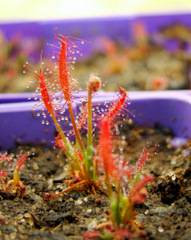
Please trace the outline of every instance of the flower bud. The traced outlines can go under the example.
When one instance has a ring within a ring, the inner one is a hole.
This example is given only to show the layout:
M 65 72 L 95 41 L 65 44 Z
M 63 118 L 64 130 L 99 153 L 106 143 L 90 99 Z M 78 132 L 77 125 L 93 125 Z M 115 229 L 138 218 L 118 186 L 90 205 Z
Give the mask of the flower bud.
M 90 77 L 88 83 L 87 84 L 88 90 L 92 92 L 96 92 L 100 89 L 101 85 L 101 81 L 99 77 L 93 75 L 93 76 Z

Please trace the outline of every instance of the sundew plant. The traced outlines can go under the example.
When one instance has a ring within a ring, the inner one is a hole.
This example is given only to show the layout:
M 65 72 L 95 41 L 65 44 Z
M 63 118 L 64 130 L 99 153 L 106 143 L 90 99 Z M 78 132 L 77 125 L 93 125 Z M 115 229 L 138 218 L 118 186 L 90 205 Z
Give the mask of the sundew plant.
M 22 183 L 20 179 L 20 175 L 21 169 L 23 165 L 26 161 L 30 153 L 23 153 L 21 150 L 20 154 L 15 157 L 12 156 L 14 155 L 8 155 L 7 153 L 1 154 L 0 155 L 0 190 L 4 192 L 9 192 L 12 194 L 16 193 L 17 194 L 23 197 L 25 196 L 27 187 Z M 11 180 L 8 181 L 9 177 L 8 177 L 11 172 L 13 172 L 13 176 Z
M 76 38 L 63 36 L 59 33 L 54 39 L 59 45 L 52 45 L 54 50 L 54 55 L 51 60 L 54 66 L 52 69 L 44 64 L 41 57 L 40 71 L 35 70 L 27 61 L 24 67 L 29 70 L 32 78 L 32 82 L 36 90 L 36 99 L 40 101 L 36 104 L 42 107 L 42 112 L 37 114 L 43 116 L 42 124 L 49 124 L 49 118 L 51 117 L 56 127 L 58 134 L 55 140 L 55 146 L 59 147 L 65 154 L 70 166 L 70 179 L 68 188 L 58 193 L 43 194 L 44 200 L 48 200 L 73 189 L 87 189 L 92 190 L 97 201 L 96 190 L 101 191 L 108 195 L 110 202 L 110 211 L 107 213 L 112 221 L 100 225 L 97 229 L 107 228 L 107 233 L 101 234 L 96 231 L 83 235 L 87 238 L 100 237 L 104 239 L 125 239 L 130 237 L 131 232 L 141 232 L 134 222 L 135 218 L 134 207 L 135 203 L 143 203 L 148 193 L 144 187 L 146 183 L 154 179 L 150 176 L 141 176 L 143 166 L 153 150 L 149 150 L 148 146 L 143 150 L 142 155 L 138 161 L 135 168 L 127 166 L 127 162 L 124 157 L 122 163 L 118 161 L 119 157 L 115 158 L 113 154 L 112 140 L 114 131 L 117 125 L 117 120 L 127 119 L 129 113 L 128 108 L 129 100 L 128 95 L 125 89 L 119 87 L 117 96 L 114 101 L 103 104 L 99 108 L 99 104 L 93 105 L 92 100 L 101 87 L 101 81 L 99 77 L 92 74 L 87 82 L 87 99 L 74 98 L 74 91 L 77 87 L 77 81 L 70 75 L 77 56 L 81 54 L 79 46 L 85 42 Z M 68 126 L 72 128 L 69 132 L 63 126 L 62 121 L 67 121 Z M 98 144 L 94 144 L 95 131 L 99 132 Z M 82 131 L 86 132 L 87 139 L 82 138 Z
M 56 138 L 56 146 L 61 148 L 64 152 L 70 165 L 71 171 L 73 178 L 68 189 L 56 194 L 44 194 L 44 199 L 48 200 L 49 199 L 76 187 L 81 187 L 85 186 L 92 189 L 96 196 L 96 187 L 102 191 L 101 182 L 98 175 L 98 164 L 96 148 L 93 144 L 93 137 L 96 126 L 99 126 L 103 119 L 107 116 L 112 119 L 114 115 L 118 115 L 125 107 L 128 96 L 125 90 L 120 89 L 115 103 L 110 104 L 110 108 L 104 107 L 104 111 L 100 112 L 99 107 L 95 108 L 92 104 L 92 99 L 101 86 L 101 81 L 99 77 L 92 74 L 87 83 L 87 97 L 86 101 L 80 102 L 79 97 L 76 101 L 75 99 L 73 90 L 77 88 L 75 79 L 71 75 L 71 71 L 76 60 L 77 56 L 81 54 L 79 47 L 80 45 L 84 44 L 84 41 L 71 37 L 65 37 L 59 34 L 55 36 L 55 41 L 57 41 L 58 45 L 53 45 L 54 51 L 54 55 L 51 60 L 54 65 L 53 69 L 48 68 L 42 61 L 42 54 L 41 57 L 40 71 L 35 70 L 27 61 L 24 67 L 32 77 L 31 82 L 35 87 L 36 97 L 38 101 L 37 105 L 42 107 L 42 112 L 37 114 L 38 116 L 43 115 L 44 119 L 41 123 L 45 124 L 49 124 L 48 115 L 52 118 L 58 132 L 58 136 Z M 68 125 L 73 129 L 69 132 L 62 127 L 62 121 L 64 121 L 68 118 Z M 87 131 L 87 140 L 85 143 L 82 139 L 81 132 L 85 130 Z M 79 104 L 81 110 L 77 114 L 74 104 Z M 66 108 L 68 112 L 68 117 L 64 116 Z

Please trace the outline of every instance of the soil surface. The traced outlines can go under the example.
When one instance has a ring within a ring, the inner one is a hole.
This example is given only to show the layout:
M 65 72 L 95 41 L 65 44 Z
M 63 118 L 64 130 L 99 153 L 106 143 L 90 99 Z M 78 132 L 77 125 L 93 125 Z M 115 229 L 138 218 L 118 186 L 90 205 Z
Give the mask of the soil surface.
M 96 203 L 94 195 L 91 191 L 75 189 L 47 202 L 42 199 L 42 192 L 53 193 L 60 191 L 68 187 L 65 185 L 67 163 L 64 155 L 60 154 L 58 150 L 47 148 L 22 146 L 11 153 L 17 154 L 22 148 L 24 152 L 29 151 L 32 153 L 27 162 L 23 167 L 21 173 L 21 180 L 27 187 L 26 195 L 23 198 L 14 193 L 0 191 L 0 239 L 6 240 L 11 239 L 44 239 L 52 239 L 57 240 L 70 239 L 77 240 L 83 239 L 83 233 L 93 230 L 99 224 L 109 220 L 105 212 L 109 207 L 109 202 L 107 196 L 97 191 L 97 196 L 101 199 L 101 203 Z M 147 233 L 147 237 L 137 237 L 134 239 L 159 240 L 177 240 L 175 239 L 187 240 L 191 239 L 191 166 L 190 162 L 191 156 L 191 140 L 184 145 L 175 149 L 170 142 L 173 137 L 169 129 L 164 128 L 146 129 L 138 128 L 128 124 L 121 129 L 122 138 L 120 135 L 114 141 L 115 146 L 117 146 L 115 150 L 123 153 L 130 162 L 129 164 L 134 164 L 140 156 L 142 149 L 148 143 L 151 148 L 156 144 L 161 144 L 156 150 L 157 154 L 152 157 L 146 164 L 144 170 L 145 174 L 151 174 L 155 177 L 156 181 L 147 186 L 149 194 L 147 199 L 144 204 L 136 206 L 137 217 L 136 222 L 142 224 Z M 10 171 L 9 175 L 10 179 L 12 175 Z

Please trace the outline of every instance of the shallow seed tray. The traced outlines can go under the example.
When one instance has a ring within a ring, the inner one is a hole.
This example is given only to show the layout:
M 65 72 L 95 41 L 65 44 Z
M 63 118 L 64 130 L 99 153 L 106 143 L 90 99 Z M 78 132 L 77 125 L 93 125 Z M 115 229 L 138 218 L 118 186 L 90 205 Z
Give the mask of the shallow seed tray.
M 52 48 L 46 44 L 48 43 L 52 45 L 54 36 L 54 30 L 56 34 L 60 33 L 66 36 L 76 37 L 85 40 L 92 44 L 87 44 L 83 49 L 83 54 L 85 57 L 90 56 L 96 52 L 102 50 L 101 42 L 99 41 L 100 37 L 107 37 L 121 44 L 127 45 L 132 44 L 136 39 L 135 32 L 135 24 L 140 23 L 144 26 L 148 34 L 154 36 L 158 31 L 174 24 L 181 24 L 187 28 L 191 28 L 191 13 L 178 13 L 176 14 L 166 14 L 135 16 L 104 17 L 100 18 L 79 19 L 65 20 L 54 20 L 26 22 L 6 23 L 0 23 L 0 30 L 5 35 L 8 40 L 17 34 L 22 37 L 23 46 L 27 44 L 27 47 L 32 48 L 31 43 L 34 44 L 40 40 L 45 42 L 44 45 L 44 53 L 48 53 L 52 54 Z M 164 38 L 158 37 L 157 34 L 154 38 L 156 42 L 164 46 L 171 51 L 175 51 L 180 47 L 180 43 L 176 38 L 168 40 Z M 188 39 L 186 50 L 190 52 L 191 46 L 190 42 Z M 40 51 L 36 56 L 38 60 L 39 58 Z
M 48 21 L 5 24 L 0 24 L 0 29 L 9 41 L 15 33 L 21 33 L 23 44 L 28 40 L 33 43 L 42 38 L 47 43 L 51 43 L 54 36 L 53 32 L 55 28 L 58 28 L 57 32 L 66 35 L 88 40 L 92 44 L 87 44 L 83 49 L 83 56 L 89 57 L 97 51 L 100 51 L 102 47 L 98 39 L 102 36 L 106 36 L 122 44 L 132 44 L 135 40 L 133 31 L 135 23 L 140 22 L 144 24 L 148 33 L 152 35 L 162 28 L 178 23 L 180 23 L 187 27 L 191 27 L 191 14 L 169 14 L 163 15 L 120 17 L 91 19 L 78 19 L 70 20 Z M 174 132 L 175 138 L 175 144 L 183 143 L 187 139 L 191 137 L 191 128 L 190 124 L 191 116 L 191 91 L 166 91 L 162 92 L 129 92 L 132 103 L 128 109 L 135 114 L 133 121 L 139 125 L 153 127 L 157 124 L 170 128 Z M 3 150 L 14 148 L 19 144 L 33 144 L 31 145 L 43 144 L 52 145 L 56 134 L 54 125 L 49 118 L 50 125 L 41 126 L 42 119 L 36 118 L 36 113 L 32 110 L 34 105 L 34 99 L 32 94 L 28 93 L 20 93 L 18 94 L 4 94 L 0 95 L 0 149 Z M 160 38 L 156 40 L 168 49 L 173 51 L 178 49 L 179 44 L 174 38 L 170 42 Z M 94 101 L 103 104 L 107 101 L 113 101 L 113 93 L 104 92 L 100 92 Z M 44 45 L 44 52 L 52 54 L 52 50 L 50 46 Z M 191 44 L 188 41 L 186 49 L 189 52 L 191 48 Z M 68 123 L 64 128 L 68 129 Z M 82 96 L 87 94 L 81 92 Z M 39 52 L 36 57 L 39 59 Z M 28 102 L 28 97 L 32 98 Z M 78 108 L 78 104 L 73 106 Z M 67 116 L 67 108 L 65 113 Z M 39 109 L 34 111 L 40 111 Z
M 178 145 L 183 143 L 191 137 L 191 91 L 162 91 L 160 92 L 131 92 L 129 93 L 131 104 L 127 107 L 136 116 L 134 117 L 130 116 L 133 121 L 139 126 L 152 127 L 158 125 L 170 128 L 173 132 L 175 137 L 173 145 Z M 27 94 L 1 94 L 0 97 L 0 150 L 7 150 L 12 149 L 19 145 L 25 144 L 36 145 L 40 144 L 47 145 L 53 145 L 56 134 L 55 126 L 48 115 L 46 121 L 48 118 L 49 124 L 42 125 L 43 118 L 35 115 L 42 110 L 39 109 L 33 110 L 34 105 L 38 102 L 33 100 L 29 101 L 28 98 L 33 94 Z M 94 104 L 99 103 L 99 107 L 100 109 L 105 107 L 105 102 L 112 102 L 115 98 L 115 94 L 111 92 L 106 92 L 100 91 L 93 100 Z M 63 128 L 67 131 L 70 130 L 68 122 L 64 122 Z M 78 104 L 74 104 L 74 108 L 78 109 L 80 104 L 80 100 Z M 82 92 L 81 97 L 86 97 L 86 93 Z M 68 116 L 67 108 L 63 116 Z M 76 97 L 76 103 L 80 99 Z

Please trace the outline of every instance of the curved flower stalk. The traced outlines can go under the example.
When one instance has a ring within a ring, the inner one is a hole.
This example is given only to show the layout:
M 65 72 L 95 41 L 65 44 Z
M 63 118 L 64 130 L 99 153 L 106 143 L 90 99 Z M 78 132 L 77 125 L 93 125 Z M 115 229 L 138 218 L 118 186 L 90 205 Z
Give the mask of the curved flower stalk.
M 92 93 L 96 92 L 100 89 L 101 85 L 101 80 L 96 76 L 91 76 L 87 84 L 88 96 L 87 109 L 88 107 L 88 130 L 87 149 L 87 161 L 85 162 L 86 166 L 86 168 L 89 174 L 94 181 L 97 179 L 97 169 L 96 162 L 93 162 L 93 143 L 92 120 Z

